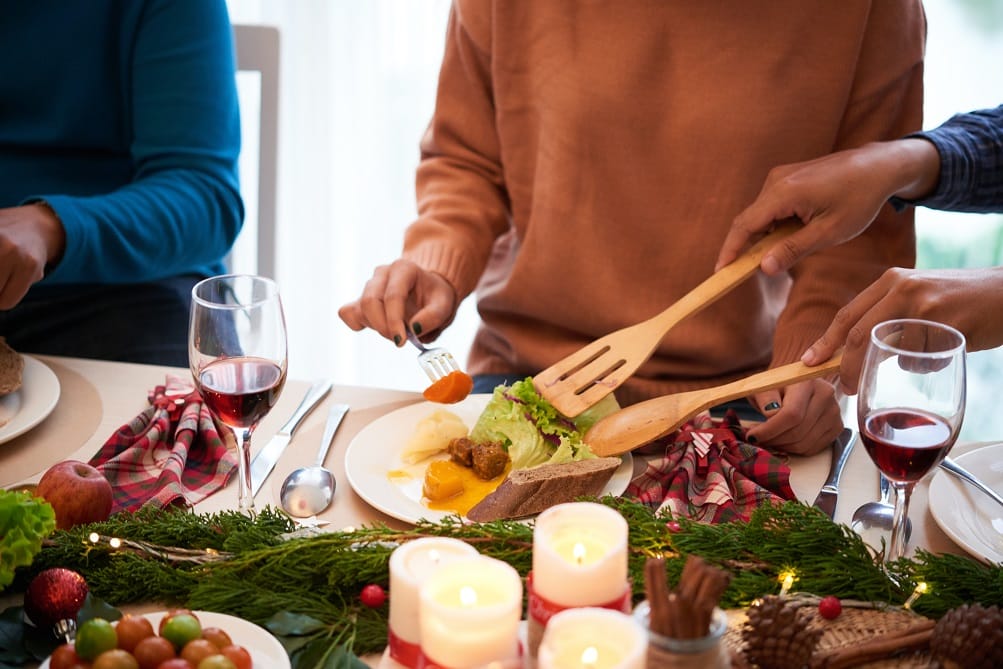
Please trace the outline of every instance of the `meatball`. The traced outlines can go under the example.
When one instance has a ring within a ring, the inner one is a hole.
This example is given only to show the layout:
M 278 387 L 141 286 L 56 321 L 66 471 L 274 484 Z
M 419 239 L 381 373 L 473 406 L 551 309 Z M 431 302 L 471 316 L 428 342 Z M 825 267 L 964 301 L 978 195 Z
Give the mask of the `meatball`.
M 466 437 L 459 437 L 451 440 L 447 446 L 447 451 L 453 461 L 460 465 L 467 467 L 471 467 L 473 462 L 472 457 L 473 448 L 476 444 L 475 442 Z
M 502 474 L 509 463 L 509 456 L 500 442 L 476 443 L 472 450 L 472 469 L 478 477 L 484 480 L 490 480 Z

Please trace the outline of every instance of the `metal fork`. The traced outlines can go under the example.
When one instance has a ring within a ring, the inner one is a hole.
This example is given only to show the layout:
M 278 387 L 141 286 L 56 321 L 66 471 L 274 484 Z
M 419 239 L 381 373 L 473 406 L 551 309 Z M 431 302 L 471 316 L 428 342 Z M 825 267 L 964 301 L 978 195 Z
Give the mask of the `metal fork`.
M 419 364 L 431 381 L 435 382 L 453 372 L 460 371 L 459 366 L 450 352 L 442 347 L 428 348 L 408 329 L 407 338 L 420 352 L 417 359 Z

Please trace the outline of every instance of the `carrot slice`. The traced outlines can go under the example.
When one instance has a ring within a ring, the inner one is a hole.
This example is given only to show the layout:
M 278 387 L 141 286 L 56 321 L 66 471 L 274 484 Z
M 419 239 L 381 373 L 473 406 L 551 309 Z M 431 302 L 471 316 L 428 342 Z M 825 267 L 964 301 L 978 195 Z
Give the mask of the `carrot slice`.
M 450 404 L 458 402 L 466 398 L 472 390 L 474 380 L 469 375 L 461 371 L 454 371 L 433 383 L 423 392 L 423 396 L 426 400 L 438 403 Z

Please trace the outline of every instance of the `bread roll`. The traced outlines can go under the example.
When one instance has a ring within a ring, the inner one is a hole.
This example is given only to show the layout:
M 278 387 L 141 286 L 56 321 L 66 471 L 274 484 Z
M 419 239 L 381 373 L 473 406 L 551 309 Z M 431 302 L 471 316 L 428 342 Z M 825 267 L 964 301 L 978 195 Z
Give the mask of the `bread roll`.
M 467 513 L 467 518 L 479 522 L 488 522 L 496 520 L 517 518 L 539 513 L 556 504 L 570 502 L 584 496 L 599 496 L 621 462 L 620 458 L 607 457 L 582 460 L 558 464 L 547 464 L 525 469 L 513 470 L 502 484 Z
M 15 391 L 21 388 L 24 363 L 23 357 L 8 345 L 3 337 L 0 337 L 0 395 L 5 395 Z

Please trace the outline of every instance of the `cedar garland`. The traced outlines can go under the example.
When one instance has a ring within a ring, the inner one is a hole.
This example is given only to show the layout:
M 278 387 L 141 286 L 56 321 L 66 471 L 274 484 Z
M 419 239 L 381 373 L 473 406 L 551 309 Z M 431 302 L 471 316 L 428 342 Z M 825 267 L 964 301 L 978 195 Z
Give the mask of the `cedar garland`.
M 23 588 L 34 573 L 51 566 L 66 566 L 83 574 L 95 595 L 117 606 L 133 602 L 156 602 L 228 613 L 266 626 L 278 610 L 312 617 L 326 625 L 332 638 L 342 639 L 349 650 L 359 654 L 380 651 L 386 640 L 386 609 L 368 609 L 357 599 L 363 586 L 372 583 L 388 586 L 388 558 L 395 545 L 422 536 L 450 536 L 470 542 L 483 554 L 506 561 L 525 577 L 531 567 L 532 525 L 511 521 L 471 524 L 454 517 L 438 523 L 422 522 L 403 532 L 377 523 L 348 532 L 330 532 L 290 539 L 285 536 L 296 528 L 282 512 L 268 508 L 251 518 L 232 512 L 202 516 L 178 510 L 144 510 L 134 514 L 118 514 L 105 522 L 53 533 L 29 569 L 20 569 L 15 587 Z M 721 608 L 747 607 L 755 598 L 779 591 L 778 574 L 792 569 L 798 575 L 794 590 L 901 606 L 919 581 L 926 581 L 930 590 L 911 606 L 917 613 L 934 619 L 963 602 L 1003 606 L 1003 566 L 982 564 L 964 556 L 933 554 L 923 551 L 885 567 L 850 528 L 833 523 L 820 511 L 797 502 L 759 508 L 749 521 L 707 526 L 685 518 L 658 515 L 636 502 L 608 497 L 598 500 L 624 514 L 630 529 L 629 569 L 636 603 L 645 597 L 645 566 L 649 558 L 661 558 L 668 583 L 680 584 L 688 555 L 700 556 L 706 564 L 729 573 L 730 581 L 720 600 Z M 116 550 L 87 541 L 90 532 L 147 544 L 143 550 Z M 204 563 L 171 559 L 171 546 L 219 553 Z

